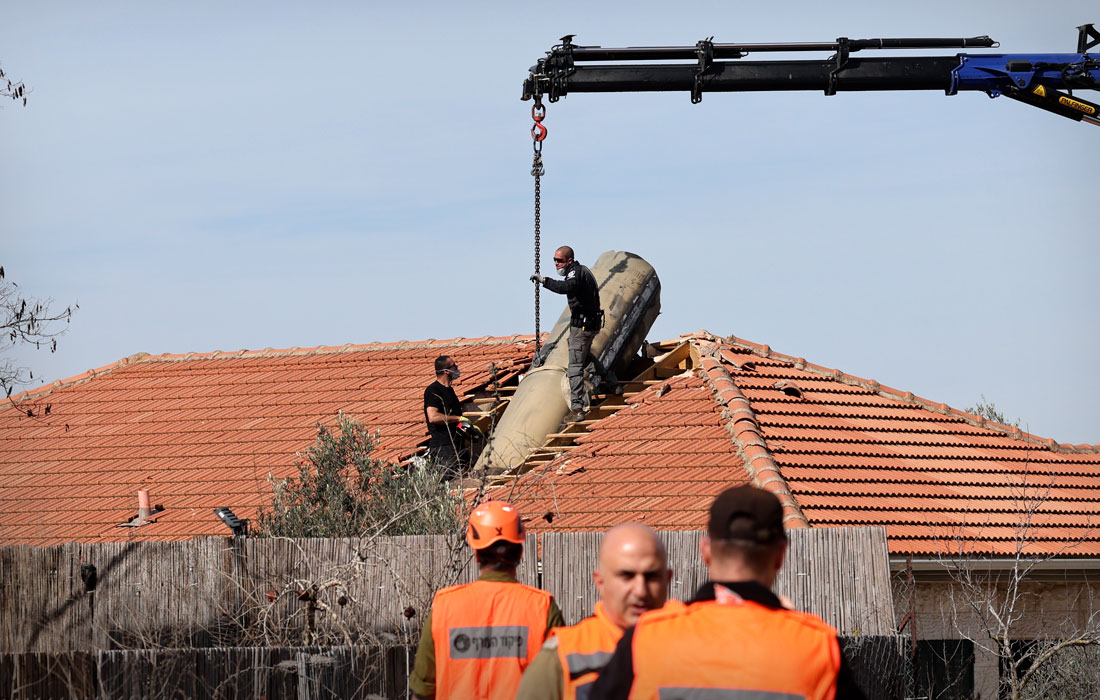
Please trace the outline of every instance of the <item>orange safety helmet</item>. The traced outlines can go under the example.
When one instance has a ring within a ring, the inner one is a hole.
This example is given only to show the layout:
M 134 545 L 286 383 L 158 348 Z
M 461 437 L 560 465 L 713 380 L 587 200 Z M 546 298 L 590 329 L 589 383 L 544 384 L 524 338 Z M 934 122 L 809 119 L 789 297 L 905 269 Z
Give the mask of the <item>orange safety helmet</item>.
M 477 506 L 471 515 L 468 526 L 466 538 L 468 544 L 475 550 L 483 549 L 499 541 L 505 541 L 523 545 L 525 538 L 524 528 L 518 511 L 509 503 L 502 501 L 487 501 Z

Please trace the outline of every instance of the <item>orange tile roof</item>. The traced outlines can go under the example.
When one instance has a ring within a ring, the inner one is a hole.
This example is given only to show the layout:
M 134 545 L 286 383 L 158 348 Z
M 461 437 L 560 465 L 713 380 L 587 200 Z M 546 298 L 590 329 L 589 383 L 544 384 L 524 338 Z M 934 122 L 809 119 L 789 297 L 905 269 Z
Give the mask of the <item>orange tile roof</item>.
M 1092 445 L 1066 446 L 938 404 L 741 340 L 698 334 L 683 338 L 694 345 L 702 366 L 669 382 L 672 390 L 662 393 L 652 387 L 634 398 L 635 405 L 597 423 L 574 451 L 522 477 L 508 490 L 535 529 L 601 530 L 627 520 L 640 520 L 662 529 L 703 529 L 709 499 L 728 485 L 750 480 L 775 492 L 784 503 L 788 527 L 874 525 L 885 526 L 893 554 L 929 555 L 965 552 L 998 557 L 1014 553 L 1019 533 L 1026 532 L 1026 553 L 1084 557 L 1100 555 L 1100 449 Z
M 602 530 L 618 522 L 637 519 L 662 529 L 702 529 L 711 497 L 729 485 L 753 480 L 784 500 L 787 527 L 883 525 L 894 554 L 930 555 L 963 547 L 971 553 L 993 556 L 1012 554 L 1020 527 L 1028 527 L 1028 553 L 1100 557 L 1100 447 L 1061 445 L 885 386 L 771 351 L 767 346 L 701 333 L 681 338 L 693 346 L 698 366 L 632 397 L 630 406 L 595 423 L 574 449 L 495 493 L 518 502 L 535 530 Z M 139 356 L 21 396 L 0 412 L 0 543 L 46 544 L 68 540 L 178 539 L 228 532 L 210 510 L 225 505 L 250 518 L 270 498 L 269 473 L 278 479 L 295 473 L 293 454 L 312 443 L 317 421 L 332 424 L 341 409 L 382 433 L 381 456 L 395 459 L 410 454 L 425 437 L 419 401 L 432 357 L 455 354 L 464 368 L 459 393 L 486 382 L 489 362 L 495 362 L 505 378 L 526 370 L 533 350 L 532 336 L 512 337 L 194 355 Z M 115 527 L 136 513 L 136 489 L 149 488 L 153 502 L 167 506 L 156 524 L 135 528 Z
M 500 382 L 528 368 L 533 351 L 533 335 L 503 338 L 459 339 L 227 353 L 139 356 L 15 397 L 0 414 L 0 543 L 45 545 L 63 541 L 164 540 L 230 533 L 211 510 L 226 505 L 242 518 L 255 517 L 260 506 L 270 502 L 269 475 L 279 479 L 296 474 L 294 454 L 313 443 L 318 422 L 333 426 L 340 410 L 380 433 L 379 457 L 397 460 L 412 453 L 426 436 L 421 407 L 423 388 L 432 380 L 431 361 L 440 354 L 453 354 L 464 370 L 455 390 L 460 394 L 490 381 L 489 363 L 496 363 Z M 136 528 L 116 526 L 137 513 L 137 489 L 149 489 L 152 502 L 166 507 L 155 523 Z

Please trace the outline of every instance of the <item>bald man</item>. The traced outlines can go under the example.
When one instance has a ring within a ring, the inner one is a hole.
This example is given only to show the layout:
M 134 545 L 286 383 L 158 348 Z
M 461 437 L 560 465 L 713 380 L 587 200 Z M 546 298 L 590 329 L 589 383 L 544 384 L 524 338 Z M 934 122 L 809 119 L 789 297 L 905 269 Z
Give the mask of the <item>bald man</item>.
M 570 313 L 567 375 L 570 387 L 570 412 L 567 421 L 581 421 L 589 409 L 590 399 L 584 381 L 585 370 L 590 366 L 596 374 L 609 384 L 617 387 L 619 383 L 614 373 L 605 368 L 591 350 L 592 343 L 602 326 L 603 320 L 598 283 L 590 269 L 575 260 L 573 250 L 569 245 L 556 249 L 553 260 L 558 274 L 564 280 L 555 280 L 537 274 L 530 276 L 532 281 L 541 284 L 549 291 L 566 295 Z
M 671 573 L 668 568 L 665 548 L 652 529 L 640 523 L 626 523 L 612 528 L 604 537 L 600 548 L 598 568 L 592 574 L 600 596 L 593 615 L 575 626 L 555 629 L 534 660 L 525 671 L 516 696 L 517 700 L 570 700 L 587 697 L 588 689 L 610 657 L 624 630 L 634 625 L 642 613 L 665 606 Z M 683 605 L 673 600 L 672 605 Z

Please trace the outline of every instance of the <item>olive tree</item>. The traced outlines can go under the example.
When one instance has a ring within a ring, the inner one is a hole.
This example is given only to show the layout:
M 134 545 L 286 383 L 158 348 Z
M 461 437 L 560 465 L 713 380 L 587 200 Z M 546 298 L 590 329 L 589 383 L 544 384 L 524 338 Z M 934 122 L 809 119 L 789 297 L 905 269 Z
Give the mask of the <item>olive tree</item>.
M 372 433 L 359 421 L 341 413 L 335 429 L 318 424 L 316 442 L 298 455 L 298 477 L 273 481 L 274 491 L 272 507 L 261 511 L 259 518 L 259 534 L 269 536 L 304 537 L 355 537 L 393 535 L 452 534 L 462 529 L 462 495 L 440 480 L 440 472 L 429 462 L 414 459 L 407 467 L 374 457 L 378 442 L 378 433 Z

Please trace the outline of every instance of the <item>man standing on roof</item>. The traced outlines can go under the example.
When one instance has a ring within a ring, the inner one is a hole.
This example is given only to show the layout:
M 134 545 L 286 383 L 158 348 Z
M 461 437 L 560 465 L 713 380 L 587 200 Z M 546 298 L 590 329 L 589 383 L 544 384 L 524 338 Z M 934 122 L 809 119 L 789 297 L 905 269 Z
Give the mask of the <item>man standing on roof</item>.
M 414 698 L 425 700 L 511 700 L 515 695 L 523 671 L 535 657 L 550 629 L 565 625 L 561 612 L 550 593 L 518 583 L 515 573 L 523 553 L 524 529 L 518 512 L 507 502 L 489 501 L 476 507 L 470 518 L 466 539 L 475 552 L 480 570 L 480 577 L 473 583 L 445 588 L 436 593 L 417 651 L 409 683 Z
M 593 339 L 602 327 L 603 319 L 598 284 L 590 269 L 575 260 L 573 248 L 563 245 L 556 250 L 553 258 L 557 274 L 565 280 L 555 280 L 536 274 L 531 276 L 531 281 L 539 283 L 552 292 L 566 295 L 571 314 L 568 350 L 569 362 L 567 372 L 571 394 L 571 412 L 568 419 L 573 421 L 582 419 L 589 408 L 589 400 L 583 380 L 585 368 L 590 364 L 599 376 L 605 378 L 609 383 L 618 384 L 614 376 L 609 376 L 597 358 L 590 352 Z
M 436 359 L 434 365 L 436 379 L 424 390 L 423 409 L 430 437 L 427 457 L 443 470 L 442 480 L 447 481 L 459 476 L 468 465 L 468 440 L 464 435 L 472 430 L 472 423 L 462 415 L 461 403 L 452 387 L 452 382 L 460 376 L 458 365 L 451 356 L 443 355 Z
M 625 632 L 589 697 L 593 699 L 643 699 L 701 697 L 803 698 L 809 700 L 844 700 L 865 697 L 852 681 L 839 647 L 836 630 L 815 616 L 784 608 L 771 588 L 782 565 L 787 546 L 781 503 L 772 493 L 746 484 L 720 493 L 711 506 L 707 534 L 701 539 L 701 554 L 711 576 L 685 608 L 656 611 L 642 615 L 634 628 Z
M 671 575 L 664 546 L 652 529 L 640 523 L 626 523 L 613 527 L 604 537 L 600 547 L 598 568 L 592 574 L 600 597 L 593 616 L 572 627 L 555 629 L 523 676 L 515 700 L 574 700 L 587 697 L 589 688 L 611 655 L 624 630 L 634 625 L 643 612 L 664 607 Z M 670 601 L 668 605 L 683 606 L 678 601 Z

